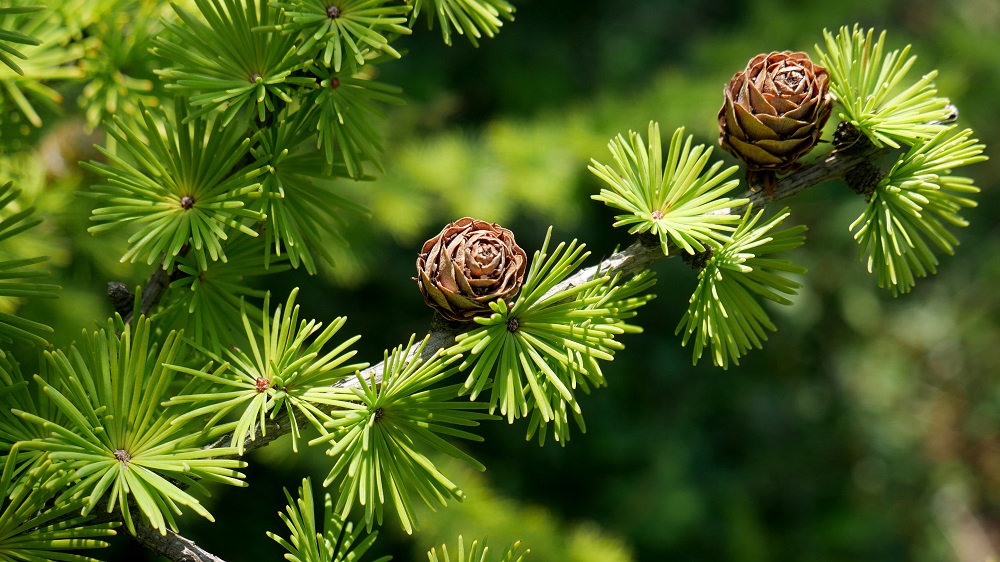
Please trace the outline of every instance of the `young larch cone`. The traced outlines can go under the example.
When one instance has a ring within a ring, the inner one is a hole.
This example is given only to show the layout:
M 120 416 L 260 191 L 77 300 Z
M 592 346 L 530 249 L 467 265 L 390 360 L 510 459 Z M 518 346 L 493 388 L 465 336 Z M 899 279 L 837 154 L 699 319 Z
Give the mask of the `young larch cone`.
M 829 92 L 829 76 L 826 68 L 813 64 L 806 53 L 785 51 L 758 55 L 749 61 L 744 71 L 736 73 L 724 89 L 724 103 L 719 113 L 720 145 L 744 163 L 749 172 L 767 172 L 771 175 L 790 171 L 795 165 L 796 160 L 812 149 L 818 141 L 832 108 Z
M 468 321 L 477 316 L 488 316 L 493 313 L 488 304 L 499 299 L 509 304 L 521 287 L 527 262 L 527 255 L 515 242 L 512 232 L 498 225 L 466 217 L 449 224 L 437 235 L 424 244 L 417 258 L 417 283 L 426 303 L 447 319 L 455 321 Z

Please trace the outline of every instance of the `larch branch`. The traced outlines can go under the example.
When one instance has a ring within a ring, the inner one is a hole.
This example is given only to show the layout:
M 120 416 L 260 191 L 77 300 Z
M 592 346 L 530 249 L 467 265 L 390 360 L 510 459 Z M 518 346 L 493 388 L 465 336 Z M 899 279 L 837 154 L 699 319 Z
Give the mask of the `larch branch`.
M 776 201 L 790 197 L 806 189 L 831 181 L 843 178 L 854 166 L 877 160 L 889 151 L 869 146 L 864 150 L 841 153 L 835 152 L 779 180 L 773 193 L 762 191 L 748 191 L 739 197 L 749 200 L 749 204 L 731 209 L 726 213 L 739 215 L 745 212 L 749 205 L 760 208 Z M 595 265 L 580 270 L 550 290 L 551 294 L 577 286 L 601 275 L 620 275 L 627 278 L 638 274 L 657 261 L 676 253 L 673 249 L 666 255 L 662 252 L 658 240 L 651 242 L 640 239 L 624 250 L 617 252 Z M 174 562 L 224 562 L 220 558 L 205 551 L 181 535 L 171 532 L 164 536 L 151 528 L 137 524 L 137 541 Z M 422 359 L 427 360 L 452 345 L 457 335 L 474 327 L 471 323 L 459 324 L 448 322 L 436 315 L 428 334 L 428 341 L 421 354 Z M 283 413 L 268 422 L 266 426 L 245 441 L 244 445 L 247 452 L 264 446 L 291 430 L 287 414 Z M 360 371 L 359 376 L 367 380 L 381 381 L 385 363 L 379 363 Z M 342 380 L 339 386 L 347 388 L 360 386 L 357 376 Z M 225 435 L 208 448 L 231 442 L 231 435 Z M 158 283 L 154 287 L 166 287 Z

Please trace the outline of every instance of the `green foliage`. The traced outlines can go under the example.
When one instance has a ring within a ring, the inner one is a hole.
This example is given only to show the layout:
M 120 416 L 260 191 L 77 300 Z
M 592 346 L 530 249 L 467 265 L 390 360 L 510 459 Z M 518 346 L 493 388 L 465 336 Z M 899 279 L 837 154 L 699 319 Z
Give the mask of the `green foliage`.
M 14 32 L 26 46 L 14 55 L 25 60 L 19 65 L 0 65 L 0 108 L 3 112 L 18 111 L 35 127 L 41 127 L 43 121 L 32 102 L 39 102 L 49 109 L 57 109 L 63 97 L 52 85 L 63 80 L 78 79 L 81 74 L 75 64 L 83 54 L 86 41 L 71 43 L 72 33 L 63 23 L 62 17 L 50 11 L 26 10 L 19 6 L 6 9 L 0 13 L 0 28 L 7 37 L 0 36 L 0 53 L 13 50 L 4 43 Z
M 21 442 L 21 448 L 48 452 L 48 457 L 70 475 L 60 495 L 60 502 L 84 500 L 82 515 L 88 514 L 105 498 L 108 513 L 117 507 L 131 534 L 136 532 L 129 499 L 133 499 L 150 525 L 165 535 L 168 526 L 176 530 L 175 516 L 184 505 L 211 521 L 212 516 L 183 486 L 205 491 L 196 478 L 241 486 L 243 475 L 235 469 L 246 465 L 242 461 L 220 458 L 235 453 L 235 449 L 221 447 L 206 449 L 200 423 L 176 423 L 178 410 L 160 404 L 167 399 L 174 373 L 164 365 L 174 362 L 180 350 L 180 335 L 172 331 L 159 346 L 153 342 L 149 319 L 138 317 L 134 328 L 110 321 L 104 330 L 83 334 L 82 348 L 73 347 L 67 352 L 46 353 L 46 357 L 58 377 L 34 378 L 64 417 L 62 421 L 48 419 L 19 408 L 13 413 L 43 428 L 48 436 Z
M 549 409 L 533 407 L 538 398 L 532 394 L 528 399 L 528 406 L 531 413 L 526 439 L 530 440 L 537 434 L 539 445 L 543 446 L 549 429 L 551 428 L 554 440 L 564 447 L 570 438 L 570 417 L 583 433 L 586 429 L 581 409 L 575 395 L 576 390 L 589 394 L 590 386 L 598 387 L 606 385 L 597 359 L 587 352 L 579 349 L 567 349 L 564 356 L 558 361 L 553 361 L 552 366 L 558 373 L 560 380 L 569 381 L 569 387 L 574 390 L 574 400 L 568 401 L 546 380 L 540 380 L 539 384 L 548 400 Z M 594 285 L 580 294 L 578 298 L 581 302 L 591 302 L 587 307 L 592 311 L 607 310 L 607 314 L 598 320 L 592 316 L 586 322 L 617 326 L 624 333 L 641 333 L 643 329 L 623 322 L 637 314 L 636 310 L 656 297 L 649 291 L 657 281 L 652 271 L 646 270 L 622 283 L 620 274 L 605 283 Z M 546 419 L 545 411 L 551 412 L 551 418 Z
M 362 528 L 345 521 L 333 511 L 333 503 L 329 493 L 324 494 L 324 500 L 322 518 L 323 530 L 319 533 L 313 501 L 313 494 L 310 478 L 304 478 L 298 492 L 298 497 L 294 502 L 286 487 L 284 492 L 287 499 L 286 512 L 279 515 L 288 528 L 291 534 L 288 540 L 272 532 L 267 532 L 268 536 L 283 546 L 288 552 L 283 558 L 293 562 L 359 562 L 374 542 L 379 533 L 375 532 L 358 541 Z M 372 562 L 386 562 L 392 558 L 385 555 Z
M 469 353 L 461 369 L 471 368 L 464 387 L 474 401 L 486 388 L 491 388 L 490 403 L 491 413 L 498 407 L 511 423 L 535 410 L 542 418 L 532 426 L 556 420 L 557 434 L 564 435 L 566 407 L 579 416 L 580 410 L 573 391 L 578 385 L 602 386 L 605 382 L 598 360 L 612 361 L 614 352 L 624 347 L 613 338 L 626 331 L 613 306 L 615 291 L 609 284 L 609 276 L 601 276 L 575 286 L 555 288 L 578 268 L 589 255 L 575 240 L 568 244 L 561 243 L 549 254 L 550 227 L 541 250 L 535 252 L 519 296 L 509 308 L 503 300 L 491 301 L 490 306 L 494 312 L 489 318 L 474 318 L 479 327 L 459 335 L 448 353 L 453 355 Z M 607 285 L 607 290 L 594 290 Z
M 878 182 L 869 196 L 867 209 L 850 227 L 861 247 L 861 258 L 877 277 L 879 286 L 890 289 L 894 295 L 908 292 L 915 283 L 915 279 L 936 272 L 938 261 L 933 252 L 933 246 L 950 255 L 959 240 L 948 231 L 948 226 L 967 226 L 966 222 L 958 213 L 962 208 L 976 205 L 967 195 L 979 192 L 970 179 L 950 175 L 950 169 L 983 161 L 984 146 L 971 139 L 971 130 L 955 133 L 950 123 L 953 109 L 946 98 L 938 96 L 932 80 L 938 75 L 934 70 L 907 87 L 905 78 L 917 57 L 907 57 L 910 47 L 883 55 L 885 32 L 873 43 L 873 29 L 865 33 L 856 25 L 852 31 L 844 26 L 835 38 L 830 32 L 824 32 L 828 53 L 820 53 L 831 74 L 831 90 L 843 107 L 842 118 L 859 129 L 877 146 L 911 147 Z
M 265 296 L 265 291 L 252 289 L 249 283 L 254 278 L 287 270 L 289 266 L 280 259 L 268 264 L 267 256 L 261 254 L 259 238 L 239 237 L 227 246 L 227 261 L 217 261 L 209 263 L 207 269 L 201 269 L 195 256 L 188 254 L 177 257 L 175 275 L 161 308 L 157 313 L 157 320 L 166 325 L 183 330 L 198 346 L 219 349 L 236 341 L 240 333 L 244 308 L 254 311 L 255 316 L 261 312 L 255 305 L 248 303 L 247 299 L 259 299 Z
M 784 252 L 800 246 L 804 241 L 805 225 L 772 232 L 789 214 L 787 207 L 758 226 L 764 211 L 747 211 L 729 242 L 711 252 L 704 267 L 699 274 L 699 283 L 690 300 L 690 306 L 676 329 L 677 333 L 684 332 L 684 346 L 694 334 L 693 359 L 696 364 L 706 346 L 710 345 L 713 363 L 727 369 L 730 360 L 739 365 L 739 358 L 753 347 L 761 348 L 767 337 L 765 329 L 777 330 L 760 304 L 754 297 L 755 294 L 780 304 L 792 304 L 784 295 L 794 295 L 801 285 L 787 278 L 784 274 L 804 274 L 806 270 L 785 260 L 763 257 L 769 254 Z
M 522 562 L 531 550 L 521 550 L 521 542 L 516 542 L 502 551 L 496 556 L 490 556 L 489 546 L 485 546 L 485 541 L 481 543 L 478 539 L 473 541 L 466 551 L 463 537 L 459 535 L 455 562 Z M 446 545 L 442 543 L 440 559 L 436 548 L 432 548 L 428 554 L 429 562 L 453 562 Z
M 27 57 L 11 45 L 10 43 L 33 46 L 37 46 L 42 43 L 36 38 L 19 31 L 12 25 L 14 21 L 8 22 L 8 16 L 19 14 L 24 14 L 43 10 L 45 6 L 35 5 L 0 7 L 0 61 L 20 75 L 24 72 L 10 56 L 16 57 L 23 60 Z
M 346 61 L 349 69 L 364 65 L 368 57 L 384 53 L 398 59 L 402 55 L 388 44 L 394 36 L 410 34 L 410 29 L 406 26 L 406 13 L 411 9 L 407 4 L 395 5 L 379 0 L 293 0 L 289 2 L 273 2 L 274 7 L 283 9 L 289 19 L 275 27 L 285 33 L 301 35 L 303 41 L 297 52 L 317 57 L 321 51 L 323 64 L 339 73 Z
M 180 7 L 174 6 L 180 21 L 165 23 L 174 38 L 158 37 L 155 41 L 155 53 L 175 63 L 175 67 L 155 71 L 167 80 L 167 87 L 187 96 L 190 104 L 198 109 L 184 118 L 184 122 L 221 110 L 221 124 L 226 125 L 244 111 L 260 120 L 291 102 L 296 89 L 315 84 L 310 77 L 292 75 L 311 64 L 312 60 L 296 56 L 293 36 L 280 34 L 274 29 L 280 13 L 265 0 L 194 0 L 206 22 L 201 21 Z
M 380 161 L 383 151 L 381 137 L 374 126 L 383 116 L 375 102 L 398 105 L 403 103 L 399 95 L 401 89 L 371 80 L 369 67 L 354 76 L 347 75 L 341 76 L 338 72 L 323 68 L 313 68 L 313 72 L 319 85 L 318 92 L 307 97 L 304 103 L 314 109 L 311 115 L 316 120 L 318 146 L 323 149 L 327 165 L 325 171 L 329 173 L 338 151 L 350 177 L 359 178 L 363 175 L 363 162 L 370 161 L 382 172 Z
M 0 451 L 14 451 L 18 447 L 17 443 L 46 437 L 49 433 L 37 425 L 26 421 L 12 412 L 13 409 L 21 409 L 60 423 L 67 420 L 61 415 L 60 411 L 38 385 L 31 384 L 25 378 L 19 363 L 12 354 L 0 354 L 0 419 Z M 50 461 L 42 451 L 21 451 L 18 462 L 22 464 L 21 471 L 32 470 L 42 464 Z M 43 371 L 43 375 L 48 381 L 50 373 Z
M 607 384 L 600 363 L 622 347 L 615 336 L 639 330 L 626 322 L 649 298 L 654 278 L 647 270 L 631 280 L 600 272 L 576 288 L 564 284 L 585 257 L 580 244 L 537 253 L 524 295 L 475 326 L 442 358 L 411 345 L 388 356 L 385 380 L 347 364 L 353 339 L 329 353 L 321 349 L 341 326 L 299 321 L 292 299 L 272 315 L 253 275 L 302 266 L 310 274 L 343 255 L 349 212 L 360 211 L 343 178 L 366 179 L 383 168 L 383 146 L 390 143 L 419 173 L 395 176 L 399 194 L 392 213 L 384 190 L 365 193 L 391 237 L 412 236 L 440 211 L 414 178 L 434 186 L 452 208 L 504 214 L 523 206 L 564 219 L 570 192 L 578 187 L 579 160 L 597 151 L 609 125 L 650 111 L 617 89 L 604 107 L 589 101 L 552 122 L 490 126 L 477 146 L 463 130 L 433 144 L 413 130 L 451 118 L 449 103 L 397 115 L 384 127 L 382 105 L 397 103 L 399 90 L 377 82 L 378 64 L 400 54 L 393 41 L 423 14 L 450 44 L 452 30 L 477 42 L 493 35 L 514 11 L 504 0 L 349 1 L 327 1 L 189 0 L 164 32 L 154 20 L 161 3 L 142 0 L 82 0 L 55 7 L 52 40 L 29 51 L 24 78 L 0 64 L 2 148 L 28 146 L 28 135 L 46 135 L 46 159 L 53 145 L 80 139 L 73 120 L 35 132 L 21 122 L 27 117 L 36 125 L 67 96 L 85 110 L 89 125 L 113 115 L 106 164 L 87 164 L 107 184 L 97 190 L 96 231 L 137 227 L 124 260 L 153 262 L 172 281 L 151 329 L 143 318 L 129 330 L 119 322 L 39 368 L 40 385 L 29 384 L 9 349 L 0 349 L 0 448 L 22 447 L 12 490 L 69 487 L 54 500 L 90 512 L 96 505 L 139 507 L 161 532 L 192 497 L 184 490 L 210 465 L 238 483 L 234 468 L 145 456 L 177 490 L 154 480 L 120 482 L 136 458 L 103 442 L 135 425 L 143 439 L 186 454 L 209 454 L 200 447 L 231 444 L 240 449 L 280 414 L 290 416 L 295 449 L 304 415 L 336 458 L 327 483 L 338 482 L 338 501 L 326 494 L 323 530 L 318 529 L 309 480 L 282 516 L 292 537 L 278 540 L 292 560 L 357 560 L 372 542 L 342 518 L 356 502 L 365 506 L 368 528 L 389 501 L 411 531 L 423 503 L 433 506 L 463 495 L 452 482 L 458 473 L 432 455 L 437 448 L 480 468 L 446 437 L 476 438 L 466 430 L 488 416 L 456 395 L 492 393 L 491 404 L 512 419 L 529 415 L 527 435 L 567 443 L 574 422 L 584 429 L 579 393 Z M 772 325 L 755 294 L 784 303 L 799 287 L 785 276 L 800 269 L 766 254 L 801 244 L 800 229 L 773 232 L 784 218 L 729 214 L 743 203 L 723 197 L 738 183 L 680 130 L 674 133 L 664 166 L 658 130 L 650 126 L 647 147 L 637 133 L 612 140 L 613 166 L 591 166 L 610 186 L 594 198 L 621 209 L 617 225 L 658 237 L 662 252 L 711 255 L 680 332 L 724 366 L 762 342 Z M 852 228 L 880 281 L 903 293 L 921 271 L 935 269 L 934 245 L 949 253 L 957 242 L 947 224 L 964 225 L 961 208 L 971 206 L 972 181 L 950 175 L 951 167 L 981 160 L 983 148 L 967 133 L 927 133 L 941 118 L 930 76 L 907 90 L 908 50 L 882 57 L 882 46 L 855 31 L 858 38 L 828 40 L 831 66 L 844 70 L 843 113 L 882 146 L 913 145 L 877 186 L 867 212 Z M 715 468 L 681 448 L 637 480 L 642 493 L 607 492 L 627 497 L 620 528 L 657 537 L 688 522 L 716 520 L 713 501 L 694 499 L 680 465 Z M 672 62 L 670 78 L 655 80 L 647 67 L 635 84 L 659 83 L 661 98 L 644 100 L 678 118 L 706 99 Z M 710 40 L 690 41 L 702 79 L 746 39 L 720 27 Z M 613 441 L 602 440 L 601 459 L 621 468 L 622 449 L 646 449 L 648 434 L 629 439 L 621 417 L 610 415 L 591 425 L 613 425 Z M 562 549 L 555 560 L 627 560 L 629 549 L 617 543 L 602 551 L 593 537 Z M 490 502 L 479 509 L 508 517 L 507 528 L 556 534 L 531 513 Z M 603 80 L 601 53 L 618 63 L 624 45 L 632 65 L 643 66 L 630 32 L 629 43 L 595 47 L 586 78 Z M 485 72 L 480 87 L 499 98 L 518 87 L 523 58 L 511 57 L 502 77 L 511 87 Z M 39 192 L 76 184 L 38 163 Z M 735 523 L 722 518 L 727 543 L 742 541 L 755 504 Z M 56 216 L 55 239 L 74 218 L 39 195 L 37 205 Z M 459 543 L 460 561 L 484 562 L 486 550 Z M 664 417 L 659 376 L 629 390 L 649 390 Z M 103 389 L 118 377 L 133 389 L 128 397 Z M 95 268 L 97 276 L 135 276 L 135 270 Z M 179 346 L 174 327 L 183 327 L 197 349 Z M 465 385 L 443 380 L 458 373 L 462 353 Z M 563 48 L 536 34 L 533 42 L 557 52 Z M 421 139 L 419 149 L 402 149 L 408 134 Z M 165 83 L 179 95 L 173 105 L 159 88 Z M 701 400 L 693 415 L 717 416 Z M 155 35 L 158 52 L 167 62 L 145 52 Z M 802 25 L 770 25 L 782 35 Z M 370 237 L 355 236 L 382 259 Z M 205 445 L 230 429 L 230 441 Z M 759 549 L 760 559 L 788 553 Z M 852 73 L 873 87 L 850 85 Z M 121 344 L 142 334 L 149 344 Z M 2 156 L 1 177 L 15 159 Z M 77 256 L 44 251 L 68 263 Z M 661 358 L 668 353 L 655 349 L 643 356 Z M 851 476 L 862 482 L 863 462 Z M 50 536 L 40 546 L 56 548 Z
M 37 264 L 47 261 L 47 257 L 0 260 L 0 298 L 55 298 L 59 287 L 51 284 L 40 283 L 34 280 L 48 276 L 46 272 L 32 267 Z M 35 210 L 32 206 L 9 214 L 5 213 L 6 208 L 13 205 L 21 191 L 13 189 L 12 182 L 0 185 L 0 242 L 9 241 L 15 236 L 39 224 L 42 219 L 30 219 Z M 0 311 L 0 342 L 22 341 L 45 345 L 47 342 L 41 333 L 51 333 L 54 329 L 43 324 L 5 312 Z M 4 352 L 0 348 L 0 357 L 4 357 Z
M 933 83 L 938 72 L 932 71 L 913 84 L 906 85 L 906 76 L 916 60 L 915 56 L 907 58 L 911 46 L 883 55 L 886 32 L 882 32 L 873 44 L 873 29 L 864 31 L 855 24 L 853 30 L 843 26 L 836 36 L 824 30 L 826 53 L 816 45 L 822 64 L 826 66 L 830 74 L 830 90 L 842 109 L 840 118 L 858 128 L 877 146 L 885 145 L 896 148 L 929 140 L 945 128 L 939 121 L 947 119 L 951 111 L 947 98 L 939 97 Z
M 66 551 L 101 548 L 109 545 L 102 538 L 115 535 L 114 528 L 120 524 L 116 522 L 90 523 L 94 516 L 71 515 L 82 506 L 82 501 L 67 501 L 52 505 L 50 501 L 69 480 L 69 476 L 49 461 L 18 475 L 18 451 L 15 447 L 5 458 L 3 472 L 0 478 L 0 497 L 3 503 L 0 507 L 0 559 L 7 561 L 34 561 L 57 560 L 65 562 L 98 562 L 94 558 Z
M 972 179 L 951 174 L 952 169 L 984 161 L 988 158 L 982 154 L 985 146 L 971 137 L 972 131 L 968 129 L 955 133 L 951 127 L 940 131 L 924 143 L 912 146 L 879 182 L 864 212 L 850 227 L 860 245 L 862 262 L 867 258 L 868 271 L 876 273 L 879 286 L 890 289 L 894 295 L 908 292 L 915 283 L 915 278 L 936 272 L 938 261 L 933 252 L 933 246 L 951 255 L 959 240 L 948 230 L 948 226 L 963 227 L 969 223 L 958 213 L 964 208 L 977 206 L 969 196 L 979 192 Z
M 459 35 L 465 35 L 473 46 L 479 47 L 479 39 L 484 35 L 492 39 L 503 24 L 503 20 L 513 21 L 514 6 L 505 0 L 414 0 L 410 23 L 412 27 L 422 10 L 426 8 L 428 27 L 432 30 L 437 20 L 445 44 L 451 45 L 451 37 L 452 27 Z
M 678 128 L 673 135 L 664 167 L 658 123 L 650 122 L 648 149 L 640 134 L 629 131 L 628 141 L 620 134 L 608 144 L 617 166 L 604 165 L 593 159 L 589 169 L 612 187 L 591 197 L 628 213 L 616 216 L 615 227 L 630 225 L 629 234 L 649 232 L 659 237 L 663 253 L 668 255 L 670 242 L 689 253 L 702 252 L 728 240 L 728 234 L 740 217 L 727 213 L 729 208 L 745 204 L 745 200 L 732 200 L 722 196 L 738 186 L 738 180 L 724 181 L 737 170 L 736 166 L 720 171 L 724 162 L 718 161 L 704 172 L 713 148 L 699 145 L 692 148 L 692 136 L 683 139 L 684 128 Z
M 273 254 L 277 256 L 286 255 L 291 266 L 297 268 L 301 265 L 311 274 L 318 272 L 314 255 L 332 265 L 335 260 L 330 245 L 336 243 L 347 245 L 339 233 L 345 222 L 344 215 L 366 216 L 364 209 L 341 194 L 336 182 L 327 175 L 333 156 L 328 161 L 311 145 L 312 121 L 309 111 L 299 111 L 277 126 L 258 130 L 254 138 L 258 145 L 252 151 L 255 157 L 268 165 L 268 172 L 262 180 L 261 212 L 267 216 L 267 223 L 263 230 L 265 242 L 264 265 L 269 268 Z M 333 170 L 334 175 L 340 177 L 348 175 L 343 165 Z
M 241 318 L 252 357 L 238 348 L 199 349 L 212 361 L 200 369 L 171 364 L 166 367 L 195 377 L 199 382 L 188 392 L 171 398 L 167 405 L 196 405 L 177 418 L 174 423 L 199 420 L 211 415 L 206 427 L 212 427 L 232 411 L 243 408 L 232 432 L 230 444 L 242 456 L 247 440 L 254 440 L 258 432 L 266 436 L 266 417 L 270 414 L 271 420 L 285 408 L 290 419 L 293 450 L 297 450 L 300 427 L 296 413 L 302 416 L 313 426 L 325 434 L 324 423 L 332 420 L 319 406 L 330 402 L 323 390 L 337 383 L 359 369 L 366 367 L 367 363 L 344 364 L 357 353 L 348 350 L 361 336 L 353 336 L 331 350 L 324 353 L 323 348 L 346 323 L 346 317 L 336 318 L 321 331 L 322 324 L 312 320 L 299 322 L 299 306 L 295 304 L 297 289 L 292 291 L 284 307 L 278 306 L 272 318 L 268 317 L 270 294 L 265 295 L 261 329 L 250 321 L 246 307 L 242 311 Z M 258 345 L 257 331 L 262 334 Z
M 414 539 L 412 560 L 425 559 L 427 550 L 445 543 L 453 545 L 456 536 L 473 532 L 480 537 L 488 537 L 491 544 L 508 545 L 520 542 L 531 547 L 530 556 L 525 556 L 525 561 L 581 562 L 627 562 L 638 560 L 623 533 L 606 530 L 585 519 L 581 519 L 577 511 L 563 519 L 544 502 L 529 498 L 517 498 L 501 491 L 505 484 L 492 476 L 493 468 L 485 473 L 478 472 L 456 460 L 438 455 L 434 460 L 436 465 L 455 474 L 462 479 L 467 499 L 427 518 Z M 513 469 L 522 474 L 529 461 L 534 466 L 542 465 L 537 459 L 527 460 L 531 455 L 519 456 L 513 464 Z M 555 481 L 579 477 L 591 482 L 594 474 L 572 471 L 565 474 L 550 475 Z M 574 444 L 581 448 L 593 441 L 593 436 Z M 660 520 L 649 521 L 657 531 L 664 527 Z M 499 553 L 491 550 L 490 557 L 495 557 Z M 661 435 L 662 428 L 657 428 L 657 435 Z M 562 489 L 553 491 L 558 494 L 563 493 Z M 649 503 L 644 497 L 640 503 Z M 546 478 L 540 474 L 534 478 Z
M 260 184 L 253 181 L 267 170 L 257 164 L 239 165 L 251 142 L 235 126 L 218 129 L 216 116 L 190 120 L 183 100 L 176 100 L 173 119 L 161 110 L 149 109 L 142 112 L 143 120 L 133 126 L 116 117 L 107 134 L 117 142 L 118 153 L 98 147 L 111 164 L 98 162 L 80 163 L 84 168 L 105 178 L 109 183 L 96 185 L 93 196 L 106 205 L 93 211 L 92 220 L 103 223 L 91 227 L 89 232 L 100 233 L 138 223 L 142 227 L 128 239 L 130 246 L 121 261 L 134 261 L 145 257 L 148 264 L 156 263 L 164 253 L 162 267 L 166 270 L 183 251 L 192 251 L 201 270 L 207 269 L 208 260 L 226 260 L 222 242 L 237 231 L 250 236 L 257 236 L 257 231 L 242 223 L 240 219 L 263 220 L 263 216 L 249 207 L 249 198 L 260 193 Z
M 438 470 L 427 455 L 433 449 L 464 461 L 480 470 L 485 470 L 484 466 L 442 436 L 478 441 L 483 439 L 463 428 L 474 427 L 491 416 L 476 411 L 485 405 L 456 400 L 461 384 L 442 386 L 438 384 L 456 373 L 458 356 L 446 357 L 437 352 L 427 361 L 420 359 L 428 339 L 415 346 L 413 336 L 409 343 L 386 353 L 380 382 L 372 374 L 367 380 L 359 372 L 357 388 L 333 387 L 326 389 L 333 420 L 326 424 L 333 432 L 312 442 L 334 442 L 327 454 L 336 459 L 323 486 L 336 482 L 339 493 L 336 509 L 345 519 L 356 501 L 364 506 L 366 523 L 369 531 L 375 522 L 383 523 L 383 504 L 392 502 L 405 532 L 412 533 L 417 524 L 413 504 L 414 494 L 428 504 L 446 506 L 448 497 L 461 500 L 464 496 L 460 488 Z
M 78 105 L 84 109 L 88 127 L 92 129 L 113 116 L 135 118 L 139 116 L 141 103 L 150 108 L 159 105 L 156 77 L 153 71 L 156 58 L 149 56 L 153 38 L 162 31 L 163 27 L 159 19 L 161 8 L 155 3 L 142 3 L 133 10 L 114 10 L 96 22 L 89 32 L 94 38 L 80 63 L 80 67 L 85 85 L 78 100 Z

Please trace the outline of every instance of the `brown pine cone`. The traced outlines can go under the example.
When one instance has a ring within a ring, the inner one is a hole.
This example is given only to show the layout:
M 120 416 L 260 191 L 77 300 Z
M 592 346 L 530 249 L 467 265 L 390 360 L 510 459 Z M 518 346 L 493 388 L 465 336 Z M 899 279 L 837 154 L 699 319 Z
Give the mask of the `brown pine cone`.
M 724 104 L 719 113 L 720 145 L 743 162 L 749 171 L 783 173 L 792 169 L 797 159 L 813 148 L 818 141 L 832 108 L 828 87 L 829 77 L 826 68 L 813 64 L 806 53 L 785 51 L 758 55 L 749 61 L 744 71 L 736 73 L 724 89 Z
M 498 225 L 466 217 L 449 224 L 436 236 L 425 243 L 417 259 L 418 286 L 428 305 L 450 320 L 468 321 L 477 316 L 488 316 L 493 313 L 488 304 L 500 298 L 509 304 L 521 287 L 527 261 L 526 253 L 516 244 L 512 232 Z

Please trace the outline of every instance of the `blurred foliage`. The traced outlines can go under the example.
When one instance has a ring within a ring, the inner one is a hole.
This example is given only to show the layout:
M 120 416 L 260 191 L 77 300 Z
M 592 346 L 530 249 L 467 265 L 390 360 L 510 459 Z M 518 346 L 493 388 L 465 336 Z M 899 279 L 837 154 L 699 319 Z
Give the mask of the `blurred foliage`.
M 587 432 L 560 449 L 523 442 L 527 421 L 483 425 L 484 444 L 470 444 L 468 452 L 488 467 L 485 479 L 456 466 L 467 501 L 421 516 L 422 528 L 412 539 L 387 527 L 370 553 L 422 561 L 430 547 L 453 543 L 456 536 L 487 537 L 497 547 L 519 537 L 532 552 L 526 560 L 784 560 L 983 561 L 1000 545 L 1000 296 L 995 289 L 1000 276 L 1000 157 L 968 169 L 984 192 L 961 233 L 958 255 L 941 259 L 940 273 L 898 300 L 880 288 L 860 263 L 848 228 L 865 204 L 840 184 L 813 189 L 789 202 L 794 223 L 809 225 L 810 238 L 794 259 L 809 270 L 791 307 L 764 306 L 778 329 L 763 348 L 727 372 L 691 362 L 674 332 L 697 278 L 679 259 L 657 266 L 661 298 L 634 318 L 645 334 L 625 337 L 626 348 L 605 371 L 608 388 L 579 399 L 588 416 Z M 714 143 L 722 85 L 755 54 L 775 50 L 811 50 L 823 31 L 854 23 L 887 30 L 894 49 L 912 42 L 916 76 L 938 68 L 937 87 L 960 108 L 960 121 L 989 147 L 1000 146 L 1000 7 L 995 0 L 851 0 L 823 3 L 733 0 L 704 6 L 681 0 L 639 0 L 611 5 L 593 0 L 526 0 L 516 3 L 516 19 L 476 49 L 442 46 L 440 32 L 421 29 L 398 42 L 406 64 L 380 65 L 378 80 L 401 87 L 409 104 L 387 110 L 384 174 L 375 183 L 344 184 L 366 204 L 374 220 L 352 219 L 342 232 L 352 246 L 331 246 L 337 266 L 316 280 L 294 270 L 268 278 L 266 287 L 282 298 L 296 285 L 308 318 L 348 317 L 360 340 L 358 358 L 370 360 L 427 326 L 428 313 L 410 279 L 418 245 L 447 221 L 467 214 L 509 226 L 527 251 L 539 248 L 547 224 L 554 221 L 565 239 L 580 237 L 598 258 L 629 239 L 611 228 L 614 212 L 588 200 L 601 186 L 586 170 L 588 159 L 605 155 L 608 138 L 656 119 L 668 130 L 684 125 L 698 142 Z M 44 126 L 17 147 L 0 142 L 0 182 L 13 181 L 44 221 L 3 259 L 49 254 L 54 283 L 65 287 L 58 301 L 0 302 L 0 310 L 16 310 L 58 328 L 51 343 L 61 345 L 112 310 L 103 293 L 107 280 L 141 283 L 149 271 L 117 263 L 125 235 L 82 236 L 90 209 L 73 195 L 80 182 L 93 183 L 75 163 L 92 158 L 94 138 L 78 135 L 87 118 L 73 106 L 56 113 L 42 96 L 32 104 Z M 208 525 L 186 518 L 181 524 L 192 538 L 230 559 L 277 559 L 282 551 L 262 534 L 281 525 L 274 513 L 286 503 L 280 487 L 298 487 L 304 462 L 318 479 L 329 467 L 320 451 L 308 451 L 294 468 L 286 457 L 261 450 L 247 471 L 251 494 L 219 489 L 210 503 L 213 514 L 240 513 Z M 119 537 L 109 559 L 141 560 L 147 555 Z M 25 372 L 33 372 L 31 354 L 21 354 Z
M 633 559 L 633 553 L 622 540 L 609 534 L 590 521 L 563 523 L 552 517 L 551 512 L 531 499 L 522 503 L 506 497 L 488 483 L 487 478 L 464 465 L 439 455 L 434 462 L 443 469 L 460 476 L 468 496 L 463 502 L 433 514 L 420 515 L 428 521 L 415 536 L 416 540 L 412 560 L 419 560 L 419 552 L 453 541 L 456 530 L 467 529 L 489 539 L 490 551 L 497 550 L 518 540 L 525 545 L 530 545 L 530 554 L 525 557 L 525 562 L 539 561 L 562 562 L 626 562 Z

